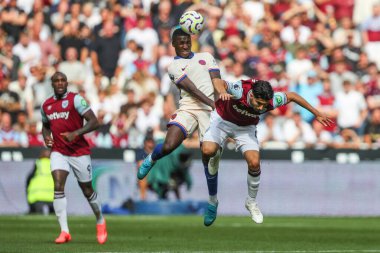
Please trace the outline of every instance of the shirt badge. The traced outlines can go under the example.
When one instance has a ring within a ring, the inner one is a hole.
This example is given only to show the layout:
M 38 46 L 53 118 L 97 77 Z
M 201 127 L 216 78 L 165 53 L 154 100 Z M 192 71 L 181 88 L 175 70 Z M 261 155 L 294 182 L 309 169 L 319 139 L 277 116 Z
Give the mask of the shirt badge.
M 64 100 L 62 103 L 62 108 L 66 108 L 67 107 L 69 103 L 68 100 Z

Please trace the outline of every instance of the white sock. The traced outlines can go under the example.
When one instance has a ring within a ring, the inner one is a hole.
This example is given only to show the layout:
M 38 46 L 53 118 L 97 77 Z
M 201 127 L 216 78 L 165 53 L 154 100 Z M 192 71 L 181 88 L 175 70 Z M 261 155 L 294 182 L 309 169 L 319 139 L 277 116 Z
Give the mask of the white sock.
M 256 176 L 253 176 L 248 173 L 247 179 L 248 189 L 248 194 L 249 198 L 253 201 L 256 201 L 256 197 L 258 192 L 260 181 L 260 175 Z
M 218 195 L 210 195 L 209 197 L 209 201 L 208 202 L 213 205 L 216 205 L 218 203 L 217 196 Z
M 101 205 L 96 192 L 94 191 L 92 195 L 88 198 L 89 203 L 95 215 L 97 220 L 97 224 L 102 224 L 104 221 L 103 215 L 102 214 Z
M 57 216 L 59 224 L 60 224 L 61 230 L 66 232 L 69 233 L 69 230 L 67 220 L 67 209 L 66 211 L 67 205 L 67 200 L 65 196 L 64 192 L 59 192 L 55 191 L 54 194 L 54 199 L 53 204 L 56 216 Z

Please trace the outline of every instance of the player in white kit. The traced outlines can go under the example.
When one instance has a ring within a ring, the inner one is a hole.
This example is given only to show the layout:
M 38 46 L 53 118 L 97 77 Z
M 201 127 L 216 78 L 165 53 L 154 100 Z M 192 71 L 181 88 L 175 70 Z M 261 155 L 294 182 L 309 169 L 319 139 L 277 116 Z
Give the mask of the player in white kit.
M 147 175 L 154 165 L 156 161 L 172 152 L 191 134 L 198 128 L 200 141 L 202 143 L 203 137 L 206 130 L 209 126 L 211 111 L 215 108 L 214 99 L 214 90 L 218 95 L 219 99 L 223 100 L 228 100 L 232 96 L 226 92 L 223 79 L 221 81 L 220 71 L 215 60 L 211 54 L 207 53 L 195 53 L 191 52 L 191 37 L 178 26 L 173 29 L 172 38 L 172 45 L 175 49 L 177 55 L 169 66 L 168 70 L 171 80 L 180 90 L 180 95 L 179 108 L 172 116 L 168 126 L 168 131 L 165 139 L 163 143 L 156 146 L 153 152 L 146 157 L 138 170 L 137 177 L 141 180 Z M 219 151 L 210 163 L 217 167 L 220 154 Z M 208 168 L 207 164 L 204 168 Z

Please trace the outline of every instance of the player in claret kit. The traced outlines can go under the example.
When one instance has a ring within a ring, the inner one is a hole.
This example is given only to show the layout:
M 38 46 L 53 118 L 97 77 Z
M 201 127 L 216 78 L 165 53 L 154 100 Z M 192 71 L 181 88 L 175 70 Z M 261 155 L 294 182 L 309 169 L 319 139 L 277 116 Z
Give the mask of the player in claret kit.
M 156 161 L 167 155 L 173 151 L 191 134 L 198 128 L 200 141 L 202 143 L 203 136 L 209 125 L 211 110 L 215 108 L 214 99 L 214 89 L 221 100 L 227 100 L 232 96 L 226 92 L 224 82 L 220 76 L 220 71 L 215 60 L 211 54 L 207 53 L 195 53 L 191 52 L 191 36 L 183 31 L 178 26 L 173 29 L 172 38 L 172 45 L 175 49 L 176 55 L 173 62 L 169 66 L 168 70 L 171 80 L 180 90 L 181 98 L 179 108 L 172 116 L 168 126 L 168 131 L 164 143 L 158 145 L 154 148 L 153 152 L 146 157 L 138 170 L 137 177 L 141 180 L 147 175 L 154 165 Z M 220 152 L 217 152 L 210 162 L 210 167 L 217 167 L 219 163 Z
M 247 163 L 248 167 L 247 183 L 248 185 L 248 196 L 244 204 L 250 213 L 253 220 L 257 223 L 263 223 L 263 216 L 256 202 L 256 198 L 260 182 L 260 176 L 261 172 L 260 165 L 259 145 L 256 133 L 256 126 L 259 121 L 259 116 L 280 106 L 285 105 L 293 101 L 311 112 L 322 125 L 327 126 L 333 123 L 331 120 L 323 115 L 300 96 L 293 92 L 274 92 L 269 82 L 261 80 L 256 80 L 252 79 L 225 83 L 227 92 L 232 95 L 232 99 L 225 101 L 219 99 L 216 103 L 216 110 L 212 112 L 210 126 L 205 134 L 202 147 L 203 163 L 208 164 L 210 158 L 214 156 L 228 137 L 233 138 L 236 142 L 236 148 L 241 151 Z M 204 225 L 209 226 L 216 220 L 218 203 L 217 196 L 217 177 L 214 177 L 218 171 L 208 168 L 209 175 L 206 175 L 209 192 L 209 202 L 207 210 L 204 217 Z
M 54 95 L 44 101 L 42 105 L 41 110 L 43 125 L 42 132 L 46 146 L 51 147 L 51 167 L 54 183 L 54 199 L 53 204 L 61 229 L 61 233 L 55 241 L 58 244 L 69 242 L 71 238 L 69 231 L 67 220 L 67 202 L 64 191 L 67 176 L 71 167 L 75 176 L 97 219 L 97 239 L 100 244 L 106 243 L 107 238 L 106 223 L 101 210 L 101 205 L 96 192 L 92 189 L 92 170 L 89 146 L 83 135 L 96 129 L 99 125 L 96 117 L 84 98 L 78 94 L 66 91 L 68 84 L 66 74 L 57 71 L 51 78 Z M 84 118 L 86 122 L 84 125 Z

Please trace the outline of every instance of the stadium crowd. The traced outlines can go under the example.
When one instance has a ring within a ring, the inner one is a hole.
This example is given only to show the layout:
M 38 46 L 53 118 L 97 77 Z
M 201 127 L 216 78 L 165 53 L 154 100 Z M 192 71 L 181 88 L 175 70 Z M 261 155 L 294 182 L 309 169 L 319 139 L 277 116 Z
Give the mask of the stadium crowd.
M 78 92 L 87 99 L 101 124 L 100 128 L 85 137 L 93 147 L 109 148 L 114 147 L 142 148 L 147 130 L 153 128 L 155 139 L 165 135 L 167 122 L 178 105 L 179 93 L 167 74 L 167 67 L 175 54 L 171 45 L 170 32 L 185 10 L 197 10 L 204 16 L 206 21 L 203 32 L 193 39 L 193 51 L 208 51 L 218 60 L 223 79 L 232 81 L 254 77 L 270 81 L 275 91 L 295 91 L 336 121 L 335 127 L 325 128 L 316 122 L 306 110 L 288 105 L 266 115 L 258 127 L 258 137 L 264 148 L 327 148 L 380 148 L 380 14 L 380 0 L 237 0 L 233 1 L 221 0 L 196 1 L 182 0 L 97 0 L 93 1 L 65 0 L 4 0 L 0 5 L 0 147 L 22 147 L 43 146 L 40 109 L 42 103 L 52 92 L 50 77 L 57 70 L 67 74 L 69 81 L 69 90 Z M 198 147 L 197 136 L 192 136 L 187 145 Z

